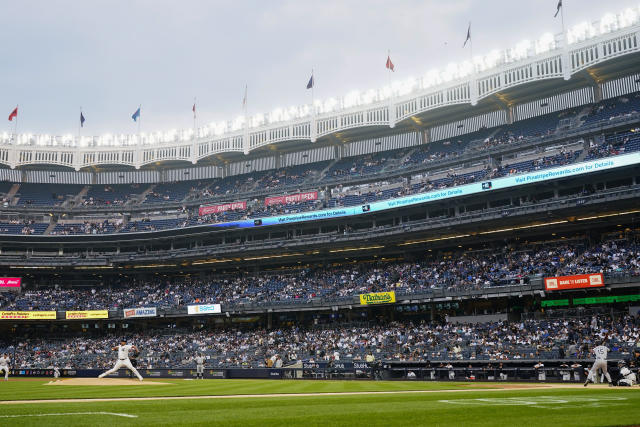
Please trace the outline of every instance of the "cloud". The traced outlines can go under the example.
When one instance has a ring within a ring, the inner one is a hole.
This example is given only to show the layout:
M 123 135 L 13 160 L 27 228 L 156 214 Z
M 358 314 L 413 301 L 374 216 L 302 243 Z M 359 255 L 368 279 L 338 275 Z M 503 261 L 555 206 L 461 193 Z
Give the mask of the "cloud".
M 515 2 L 508 0 L 396 0 L 328 0 L 324 1 L 282 0 L 263 1 L 155 0 L 114 1 L 94 0 L 90 2 L 34 0 L 27 2 L 4 2 L 0 50 L 0 109 L 21 103 L 21 131 L 54 134 L 73 133 L 77 128 L 77 112 L 81 105 L 87 113 L 87 134 L 133 132 L 130 115 L 138 104 L 143 104 L 143 127 L 150 131 L 191 126 L 190 110 L 193 97 L 197 95 L 201 121 L 231 120 L 240 113 L 244 85 L 249 84 L 249 112 L 254 113 L 310 102 L 310 93 L 304 89 L 312 67 L 316 74 L 316 97 L 341 96 L 353 89 L 365 90 L 385 86 L 388 78 L 384 63 L 389 48 L 396 66 L 395 78 L 417 77 L 430 70 L 468 59 L 470 52 L 461 48 L 468 21 L 473 21 L 473 54 L 509 47 L 526 38 L 533 39 L 548 31 L 559 32 L 559 21 L 552 18 L 557 0 Z M 597 19 L 612 6 L 593 0 L 582 0 L 579 5 L 567 2 L 565 17 L 568 24 Z M 615 10 L 635 5 L 635 1 L 619 0 Z

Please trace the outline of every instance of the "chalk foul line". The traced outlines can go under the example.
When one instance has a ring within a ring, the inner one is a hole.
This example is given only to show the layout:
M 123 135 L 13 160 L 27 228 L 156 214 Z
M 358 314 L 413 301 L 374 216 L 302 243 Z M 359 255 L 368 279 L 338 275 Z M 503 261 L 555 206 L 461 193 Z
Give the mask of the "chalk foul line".
M 119 413 L 107 412 L 100 411 L 98 412 L 78 412 L 56 413 L 30 414 L 1 415 L 0 414 L 0 418 L 9 418 L 32 417 L 60 416 L 81 415 L 106 415 L 119 417 L 132 418 L 136 418 L 139 416 L 130 414 L 123 413 Z

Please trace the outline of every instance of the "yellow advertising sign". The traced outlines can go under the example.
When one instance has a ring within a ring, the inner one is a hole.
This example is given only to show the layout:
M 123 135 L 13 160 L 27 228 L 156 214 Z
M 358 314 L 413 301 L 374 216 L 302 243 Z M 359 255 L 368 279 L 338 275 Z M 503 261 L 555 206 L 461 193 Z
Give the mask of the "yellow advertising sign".
M 383 292 L 363 294 L 359 295 L 361 305 L 381 304 L 390 303 L 396 303 L 395 291 L 390 291 L 388 292 Z
M 17 320 L 56 320 L 56 311 L 0 311 L 0 319 L 5 320 L 10 320 L 8 319 Z
M 83 311 L 66 311 L 66 319 L 104 319 L 108 318 L 108 310 L 87 310 Z

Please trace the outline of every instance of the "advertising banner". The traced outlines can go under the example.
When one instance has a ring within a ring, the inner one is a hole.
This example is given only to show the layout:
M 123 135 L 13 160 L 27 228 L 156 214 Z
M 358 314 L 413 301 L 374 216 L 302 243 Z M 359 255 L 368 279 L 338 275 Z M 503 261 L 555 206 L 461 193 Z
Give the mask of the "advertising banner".
M 570 289 L 575 289 L 599 287 L 604 287 L 604 279 L 602 273 L 596 273 L 592 274 L 587 274 L 567 276 L 544 278 L 545 290 L 550 291 Z
M 365 361 L 354 361 L 350 362 L 336 361 L 332 362 L 330 366 L 328 361 L 320 361 L 315 362 L 305 361 L 302 365 L 302 369 L 329 369 L 349 371 L 367 369 L 371 369 L 371 366 Z
M 221 313 L 221 304 L 207 304 L 203 305 L 188 305 L 188 315 L 205 314 L 216 314 Z
M 0 290 L 19 290 L 21 286 L 21 278 L 4 277 L 0 277 Z
M 147 317 L 153 317 L 157 316 L 157 307 L 144 307 L 142 308 L 127 308 L 123 310 L 124 318 Z
M 66 319 L 108 319 L 108 310 L 85 310 L 83 311 L 66 311 Z
M 5 320 L 10 320 L 8 319 L 17 320 L 56 320 L 56 311 L 0 311 L 0 319 Z
M 262 226 L 268 226 L 361 215 L 376 212 L 450 199 L 458 197 L 490 192 L 531 184 L 546 182 L 562 178 L 578 176 L 633 165 L 640 163 L 640 152 L 637 152 L 598 160 L 589 161 L 512 176 L 505 177 L 483 182 L 479 182 L 391 199 L 374 202 L 369 204 L 274 216 L 260 218 L 259 220 L 249 219 L 211 224 L 210 227 L 225 228 L 246 228 Z
M 246 202 L 237 202 L 221 204 L 217 205 L 201 206 L 199 209 L 199 216 L 201 216 L 233 210 L 242 210 L 246 209 Z
M 395 293 L 393 290 L 388 292 L 380 292 L 376 293 L 360 294 L 360 302 L 362 305 L 381 304 L 392 303 L 396 302 Z
M 269 197 L 265 198 L 265 206 L 270 206 L 280 204 L 299 203 L 297 202 L 316 200 L 318 199 L 318 191 L 308 192 L 282 196 L 273 197 Z

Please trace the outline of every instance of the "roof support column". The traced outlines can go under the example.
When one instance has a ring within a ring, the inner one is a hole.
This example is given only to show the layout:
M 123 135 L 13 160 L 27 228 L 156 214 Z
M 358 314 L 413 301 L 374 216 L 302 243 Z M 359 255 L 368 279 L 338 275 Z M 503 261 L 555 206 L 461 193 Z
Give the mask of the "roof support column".
M 389 128 L 394 128 L 396 123 L 396 115 L 395 104 L 393 99 L 393 95 L 392 94 L 389 98 L 388 108 Z
M 568 44 L 568 40 L 566 32 L 564 32 L 562 42 L 563 42 L 563 46 L 561 59 L 562 63 L 562 69 L 564 80 L 568 81 L 571 77 L 571 61 L 569 49 Z

